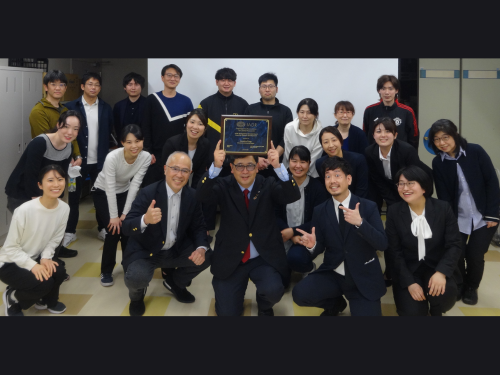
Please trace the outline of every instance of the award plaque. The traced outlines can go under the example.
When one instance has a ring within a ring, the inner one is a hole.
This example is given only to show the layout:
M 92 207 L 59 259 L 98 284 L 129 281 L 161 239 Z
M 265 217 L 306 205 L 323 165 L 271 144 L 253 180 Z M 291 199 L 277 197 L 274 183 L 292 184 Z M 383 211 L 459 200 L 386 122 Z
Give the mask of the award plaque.
M 235 115 L 223 115 L 221 118 L 221 129 L 222 149 L 229 155 L 239 155 L 237 154 L 266 156 L 270 147 L 272 123 L 272 116 Z

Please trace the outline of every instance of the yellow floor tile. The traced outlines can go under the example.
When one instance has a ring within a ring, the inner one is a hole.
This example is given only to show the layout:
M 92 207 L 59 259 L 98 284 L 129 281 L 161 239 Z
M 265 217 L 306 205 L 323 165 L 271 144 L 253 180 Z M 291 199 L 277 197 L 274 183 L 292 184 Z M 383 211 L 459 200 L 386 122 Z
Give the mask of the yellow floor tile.
M 97 226 L 97 221 L 95 220 L 79 220 L 77 225 L 77 229 L 91 229 Z
M 161 274 L 161 270 L 160 268 L 156 268 L 154 272 L 153 279 L 163 279 L 163 278 Z
M 242 316 L 251 316 L 251 308 L 252 300 L 250 299 L 244 299 L 243 308 L 243 312 Z M 217 316 L 217 315 L 215 311 L 215 298 L 212 298 L 210 305 L 208 315 L 206 316 Z
M 396 305 L 394 304 L 388 304 L 382 303 L 381 306 L 382 312 L 382 316 L 398 316 L 396 309 Z
M 172 297 L 148 296 L 147 295 L 144 299 L 145 306 L 146 308 L 144 316 L 164 316 Z M 129 311 L 130 301 L 122 312 L 121 316 L 130 316 Z
M 491 250 L 486 253 L 484 259 L 486 260 L 484 261 L 496 262 L 500 262 L 500 252 L 498 251 L 493 251 Z
M 87 262 L 88 263 L 84 263 L 82 267 L 72 276 L 74 277 L 100 277 L 101 271 L 101 263 Z
M 95 207 L 93 207 L 87 212 L 90 213 L 95 213 L 96 212 Z
M 94 295 L 90 294 L 59 294 L 59 301 L 66 305 L 67 309 L 64 313 L 60 314 L 61 316 L 68 315 L 77 315 L 80 311 L 90 299 Z M 38 310 L 36 314 L 47 315 L 55 315 L 46 310 Z
M 295 316 L 318 316 L 325 310 L 321 308 L 311 307 L 306 307 L 300 306 L 293 302 L 294 317 Z
M 465 316 L 500 316 L 500 309 L 496 308 L 486 308 L 464 307 L 459 307 L 459 308 Z

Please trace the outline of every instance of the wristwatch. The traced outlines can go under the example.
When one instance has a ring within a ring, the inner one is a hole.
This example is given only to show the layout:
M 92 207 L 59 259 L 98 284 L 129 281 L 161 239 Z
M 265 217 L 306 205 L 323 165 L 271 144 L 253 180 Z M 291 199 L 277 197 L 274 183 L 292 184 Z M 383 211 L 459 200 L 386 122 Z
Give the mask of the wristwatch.
M 82 159 L 82 158 L 79 154 L 78 157 L 77 155 L 75 159 Z

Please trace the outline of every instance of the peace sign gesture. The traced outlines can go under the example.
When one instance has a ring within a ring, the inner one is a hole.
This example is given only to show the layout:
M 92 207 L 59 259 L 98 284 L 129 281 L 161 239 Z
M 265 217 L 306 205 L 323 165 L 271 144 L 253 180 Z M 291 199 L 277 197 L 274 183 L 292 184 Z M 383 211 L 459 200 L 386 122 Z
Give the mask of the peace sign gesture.
M 277 150 L 276 150 L 272 141 L 271 142 L 271 147 L 268 151 L 268 158 L 267 158 L 269 162 L 275 169 L 280 167 L 279 158 L 279 154 Z
M 352 210 L 348 208 L 343 206 L 338 207 L 344 211 L 344 215 L 345 221 L 351 224 L 359 227 L 362 223 L 362 219 L 359 212 L 359 207 L 360 203 L 358 202 L 354 210 Z M 340 211 L 339 214 L 340 216 Z

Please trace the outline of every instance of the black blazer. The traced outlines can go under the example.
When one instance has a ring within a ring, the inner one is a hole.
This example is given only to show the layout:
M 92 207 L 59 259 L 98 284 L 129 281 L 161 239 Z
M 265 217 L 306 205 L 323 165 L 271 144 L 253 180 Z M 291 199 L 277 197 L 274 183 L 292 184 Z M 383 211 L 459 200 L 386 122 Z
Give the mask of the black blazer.
M 349 187 L 349 190 L 358 197 L 367 198 L 368 192 L 369 177 L 367 161 L 365 159 L 362 155 L 355 152 L 342 150 L 343 158 L 350 164 L 351 168 L 352 183 Z M 316 169 L 319 175 L 319 178 L 324 186 L 324 175 L 322 167 L 323 163 L 328 158 L 327 154 L 316 161 Z
M 114 127 L 118 142 L 121 135 L 121 132 L 124 127 L 130 124 L 125 124 L 124 120 L 126 108 L 129 98 L 128 97 L 116 103 L 113 108 L 114 123 Z M 136 125 L 141 126 L 141 121 L 145 106 L 146 98 L 142 95 L 141 95 L 134 104 L 138 106 L 136 110 L 138 115 L 139 120 Z M 121 145 L 119 142 L 119 146 Z
M 198 139 L 196 151 L 193 158 L 192 163 L 193 177 L 191 187 L 196 188 L 197 185 L 200 178 L 210 165 L 209 158 L 210 141 L 203 136 Z M 167 140 L 162 151 L 162 165 L 164 165 L 171 154 L 176 151 L 182 151 L 188 154 L 188 141 L 186 131 L 184 133 L 172 137 Z
M 456 281 L 461 281 L 461 277 L 458 271 L 458 262 L 461 252 L 461 237 L 458 226 L 457 220 L 450 205 L 446 202 L 432 198 L 427 198 L 425 206 L 425 217 L 432 231 L 432 238 L 425 240 L 426 250 L 425 258 L 421 261 L 418 260 L 418 240 L 411 231 L 412 220 L 408 204 L 404 201 L 399 202 L 390 207 L 387 214 L 386 231 L 389 243 L 388 250 L 394 258 L 394 277 L 404 289 L 414 283 L 413 274 L 422 262 L 449 277 L 454 277 Z
M 324 185 L 316 178 L 310 177 L 309 183 L 304 189 L 304 193 L 305 197 L 304 202 L 304 224 L 292 228 L 294 232 L 294 235 L 302 235 L 296 230 L 298 228 L 307 232 L 311 232 L 311 223 L 313 212 L 315 207 L 324 202 L 330 197 Z M 290 227 L 287 221 L 286 205 L 280 205 L 276 204 L 275 209 L 278 228 L 280 231 Z
M 316 272 L 329 271 L 338 267 L 344 260 L 360 293 L 366 298 L 373 301 L 382 297 L 387 292 L 376 250 L 384 251 L 387 247 L 387 239 L 377 206 L 374 202 L 358 197 L 351 193 L 349 208 L 353 210 L 360 201 L 359 211 L 363 221 L 362 225 L 358 228 L 346 222 L 344 237 L 341 236 L 333 200 L 329 199 L 315 208 L 311 226 L 315 227 L 316 239 L 316 246 L 312 256 L 325 252 L 323 263 Z
M 397 190 L 396 183 L 393 179 L 388 179 L 385 174 L 382 162 L 379 156 L 379 148 L 378 144 L 374 143 L 366 148 L 365 154 L 368 165 L 371 187 L 376 190 L 388 205 L 398 202 L 402 200 Z M 401 168 L 411 165 L 415 165 L 421 168 L 433 179 L 432 170 L 419 159 L 417 150 L 413 146 L 408 143 L 395 139 L 391 151 L 390 162 L 391 174 L 393 178 Z M 432 191 L 429 193 L 432 195 Z
M 134 201 L 130 210 L 122 224 L 123 234 L 130 237 L 123 255 L 122 265 L 125 271 L 132 262 L 138 259 L 147 258 L 161 251 L 167 234 L 168 214 L 168 198 L 165 179 L 151 184 L 141 190 Z M 194 189 L 184 185 L 181 195 L 181 203 L 179 219 L 176 242 L 170 250 L 179 253 L 186 248 L 193 246 L 193 250 L 201 246 L 209 247 L 201 205 L 196 199 Z M 162 212 L 162 219 L 160 223 L 148 225 L 142 234 L 141 231 L 141 223 L 142 217 L 147 211 L 153 199 L 157 201 L 155 207 L 160 207 Z
M 251 239 L 261 257 L 281 274 L 284 281 L 289 277 L 289 270 L 282 237 L 276 223 L 274 208 L 274 202 L 281 204 L 288 204 L 300 199 L 300 191 L 293 177 L 284 182 L 273 177 L 265 178 L 257 173 L 250 197 L 248 211 L 241 189 L 233 175 L 224 177 L 209 178 L 207 171 L 199 182 L 196 192 L 197 198 L 203 202 L 217 202 L 220 207 L 220 226 L 216 235 L 214 251 L 211 260 L 211 273 L 219 279 L 227 279 L 241 263 L 244 254 Z

